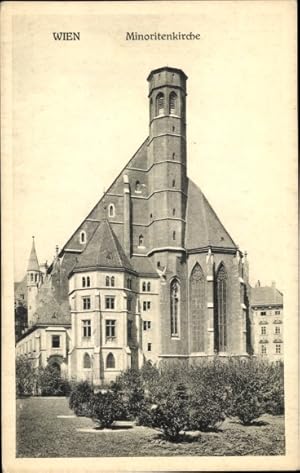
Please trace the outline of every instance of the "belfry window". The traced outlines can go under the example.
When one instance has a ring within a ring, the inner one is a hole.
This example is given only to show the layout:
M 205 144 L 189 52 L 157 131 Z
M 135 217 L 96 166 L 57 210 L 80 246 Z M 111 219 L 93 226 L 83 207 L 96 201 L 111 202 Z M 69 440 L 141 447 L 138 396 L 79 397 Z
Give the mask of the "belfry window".
M 161 93 L 159 93 L 156 98 L 156 116 L 164 114 L 164 95 Z
M 171 305 L 170 303 L 171 313 L 171 337 L 178 337 L 179 335 L 179 312 L 180 292 L 180 288 L 179 283 L 175 278 L 171 283 L 170 291 Z
M 175 92 L 171 92 L 169 99 L 169 113 L 171 114 L 175 114 L 176 112 L 176 110 L 177 96 Z
M 224 265 L 222 264 L 219 269 L 217 275 L 216 283 L 217 297 L 217 318 L 216 322 L 217 326 L 217 341 L 216 339 L 217 350 L 220 352 L 225 352 L 227 348 L 227 274 Z

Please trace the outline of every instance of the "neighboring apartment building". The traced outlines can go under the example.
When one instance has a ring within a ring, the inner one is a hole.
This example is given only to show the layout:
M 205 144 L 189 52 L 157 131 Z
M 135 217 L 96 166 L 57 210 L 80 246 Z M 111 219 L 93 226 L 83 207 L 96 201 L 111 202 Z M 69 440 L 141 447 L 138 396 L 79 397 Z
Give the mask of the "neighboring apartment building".
M 272 282 L 272 286 L 261 286 L 259 280 L 255 287 L 251 289 L 252 328 L 253 334 L 253 342 L 254 354 L 263 358 L 267 358 L 271 361 L 283 361 L 284 357 L 284 346 L 283 329 L 284 325 L 283 312 L 283 295 L 276 287 L 275 282 Z
M 44 286 L 50 301 L 45 311 L 44 338 L 60 335 L 52 330 L 57 325 L 52 318 L 53 312 L 60 313 L 65 341 L 69 376 L 91 380 L 98 385 L 113 379 L 122 371 L 131 366 L 141 366 L 146 359 L 155 363 L 183 361 L 193 363 L 200 359 L 218 354 L 222 356 L 247 356 L 251 351 L 248 293 L 248 261 L 224 227 L 202 192 L 187 176 L 186 123 L 186 76 L 181 69 L 162 67 L 151 72 L 148 78 L 149 88 L 149 135 L 109 188 L 59 252 L 41 284 L 38 266 L 34 263 L 28 270 L 28 313 L 29 331 L 37 326 Z M 49 341 L 44 343 L 45 361 L 51 359 L 54 346 L 48 351 Z M 26 342 L 31 332 L 18 342 L 17 349 Z

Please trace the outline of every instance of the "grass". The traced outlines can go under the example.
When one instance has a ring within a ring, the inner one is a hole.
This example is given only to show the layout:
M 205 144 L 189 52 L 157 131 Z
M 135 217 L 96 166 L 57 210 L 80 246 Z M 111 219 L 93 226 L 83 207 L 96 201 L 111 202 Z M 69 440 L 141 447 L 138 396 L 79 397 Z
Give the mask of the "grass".
M 88 457 L 171 456 L 175 455 L 190 456 L 284 455 L 284 442 L 284 419 L 281 415 L 276 417 L 267 415 L 263 416 L 256 425 L 244 426 L 234 419 L 227 419 L 222 425 L 219 432 L 201 433 L 188 435 L 185 442 L 173 443 L 163 440 L 158 432 L 152 429 L 144 427 L 136 427 L 132 429 L 108 431 L 97 433 L 77 432 L 77 429 L 96 427 L 92 420 L 84 417 L 68 418 L 57 418 L 57 415 L 72 415 L 67 398 L 27 398 L 17 400 L 17 457 Z

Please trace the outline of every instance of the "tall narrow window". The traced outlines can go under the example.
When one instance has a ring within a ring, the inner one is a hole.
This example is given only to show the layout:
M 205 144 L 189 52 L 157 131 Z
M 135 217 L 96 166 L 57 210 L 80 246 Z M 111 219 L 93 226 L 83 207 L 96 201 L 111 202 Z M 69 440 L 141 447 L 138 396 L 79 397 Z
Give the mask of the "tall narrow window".
M 135 186 L 135 192 L 140 193 L 141 191 L 141 186 L 140 181 L 136 181 Z
M 171 92 L 169 99 L 169 113 L 171 114 L 175 114 L 176 112 L 176 110 L 177 96 L 175 92 Z
M 173 240 L 176 240 L 176 233 L 177 232 L 173 231 Z
M 226 288 L 227 274 L 224 265 L 222 264 L 219 269 L 217 275 L 216 285 L 217 295 L 217 321 L 216 342 L 217 348 L 219 352 L 225 352 L 227 348 L 227 326 L 226 328 L 227 320 L 227 286 Z
M 150 292 L 151 290 L 151 284 L 149 281 L 147 284 L 147 291 Z
M 81 231 L 80 234 L 80 243 L 82 244 L 86 243 L 86 235 L 85 231 Z
M 143 235 L 140 235 L 139 238 L 139 246 L 142 247 L 144 243 L 144 239 Z
M 173 179 L 172 182 L 172 187 L 175 187 L 175 179 Z
M 106 368 L 110 369 L 114 369 L 115 367 L 115 359 L 113 354 L 111 353 L 110 352 L 107 356 L 106 361 Z
M 112 203 L 111 205 L 110 203 L 108 211 L 109 217 L 114 217 L 115 215 L 115 207 Z
M 106 286 L 110 286 L 110 280 L 109 276 L 106 276 L 105 280 L 105 284 Z
M 172 160 L 175 160 L 175 153 L 173 151 L 172 156 Z
M 175 337 L 179 336 L 179 310 L 180 292 L 180 288 L 179 283 L 175 278 L 171 283 L 170 291 L 171 305 L 170 303 L 171 313 L 171 336 Z
M 85 338 L 90 338 L 91 336 L 91 320 L 82 320 L 82 336 Z
M 114 320 L 106 320 L 106 337 L 109 338 L 114 338 L 116 335 L 116 321 Z
M 114 287 L 115 285 L 115 278 L 113 275 L 111 278 L 111 286 Z
M 174 207 L 172 212 L 173 216 L 175 216 L 176 212 L 176 210 Z
M 142 291 L 145 292 L 146 290 L 146 282 L 143 282 L 142 285 Z
M 281 354 L 281 345 L 280 344 L 276 344 L 276 348 L 275 346 L 276 350 L 276 354 Z
M 164 114 L 164 95 L 161 93 L 159 93 L 156 98 L 156 115 L 160 115 Z
M 86 283 L 87 281 L 87 287 L 90 287 L 90 278 L 88 275 L 87 279 Z
M 204 352 L 205 350 L 204 340 L 205 340 L 205 294 L 205 279 L 203 271 L 199 263 L 197 262 L 192 271 L 190 279 L 190 307 L 191 329 L 191 336 L 192 352 Z
M 91 359 L 89 354 L 87 353 L 85 353 L 83 359 L 83 368 L 86 369 L 90 369 L 91 367 Z
M 86 278 L 84 277 L 82 277 L 82 287 L 86 287 Z
M 266 328 L 267 327 L 263 326 L 261 328 L 261 335 L 266 335 Z
M 84 297 L 82 298 L 83 304 L 83 310 L 90 310 L 91 308 L 91 299 L 88 295 L 88 297 Z
M 266 345 L 261 345 L 261 354 L 266 354 L 267 353 L 267 349 Z

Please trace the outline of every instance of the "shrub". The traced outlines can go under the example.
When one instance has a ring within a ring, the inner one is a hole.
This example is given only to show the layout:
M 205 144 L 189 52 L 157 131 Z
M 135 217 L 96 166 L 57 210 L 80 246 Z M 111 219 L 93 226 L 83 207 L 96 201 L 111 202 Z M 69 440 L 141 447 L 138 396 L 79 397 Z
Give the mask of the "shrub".
M 120 418 L 122 414 L 122 410 L 120 406 L 120 397 L 116 391 L 106 390 L 108 391 L 101 391 L 93 395 L 90 405 L 91 409 L 90 413 L 91 417 L 98 421 L 101 428 L 107 428 L 111 427 L 114 421 Z
M 88 381 L 81 381 L 73 386 L 69 398 L 69 407 L 73 410 L 76 415 L 81 416 L 89 416 L 91 412 L 91 408 L 90 404 L 93 396 L 93 389 L 91 385 L 90 385 Z
M 39 368 L 38 373 L 38 379 L 37 383 L 42 396 L 64 396 L 68 395 L 70 390 L 70 386 L 67 380 L 61 376 L 56 367 L 52 367 L 51 365 L 44 368 Z
M 16 358 L 16 393 L 17 397 L 22 396 L 29 395 L 33 395 L 35 391 L 36 387 L 37 378 L 36 371 L 33 367 L 32 362 L 25 356 L 21 355 Z
M 283 363 L 276 365 L 273 363 L 269 368 L 269 382 L 264 396 L 265 400 L 266 412 L 273 415 L 284 415 L 284 370 Z
M 134 369 L 130 369 L 124 372 L 117 378 L 116 382 L 111 384 L 111 389 L 116 393 L 118 393 L 122 407 L 122 413 L 120 412 L 123 418 L 131 418 L 136 419 L 139 415 L 143 408 L 144 400 L 144 389 L 140 371 Z

